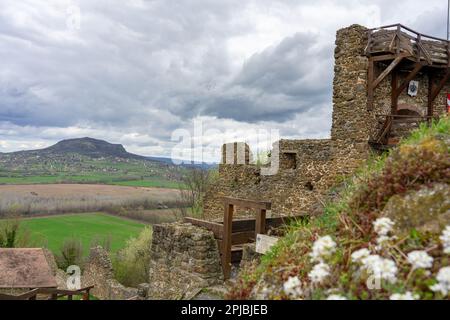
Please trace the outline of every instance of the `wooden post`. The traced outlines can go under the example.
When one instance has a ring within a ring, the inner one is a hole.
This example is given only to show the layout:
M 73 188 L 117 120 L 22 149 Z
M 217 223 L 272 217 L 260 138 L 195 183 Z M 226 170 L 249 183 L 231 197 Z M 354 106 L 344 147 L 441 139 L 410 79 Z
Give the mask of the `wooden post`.
M 398 73 L 396 69 L 395 68 L 392 72 L 391 87 L 391 114 L 393 115 L 397 114 L 398 100 L 398 96 L 395 95 L 398 85 Z
M 369 59 L 368 78 L 368 94 L 367 107 L 368 111 L 372 111 L 373 107 L 374 91 L 373 83 L 374 81 L 374 61 L 373 57 L 370 57 Z
M 255 238 L 256 240 L 257 235 L 260 234 L 265 234 L 266 232 L 266 211 L 265 209 L 261 209 L 257 212 L 256 219 Z
M 429 73 L 428 78 L 429 81 L 428 86 L 428 95 L 427 112 L 427 116 L 433 116 L 433 106 L 434 102 L 432 97 L 434 89 L 434 75 L 433 73 Z
M 234 209 L 234 205 L 229 203 L 228 201 L 225 201 L 224 224 L 223 234 L 222 251 L 222 266 L 225 280 L 229 279 L 231 274 L 231 259 L 232 237 L 232 224 Z

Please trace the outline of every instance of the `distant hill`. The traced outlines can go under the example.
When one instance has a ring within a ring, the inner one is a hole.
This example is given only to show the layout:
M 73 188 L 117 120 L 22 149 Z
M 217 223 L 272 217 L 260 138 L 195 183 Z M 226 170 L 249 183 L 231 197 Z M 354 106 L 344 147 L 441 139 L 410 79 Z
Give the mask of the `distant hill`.
M 64 140 L 49 147 L 37 150 L 28 150 L 9 153 L 0 153 L 0 184 L 72 183 L 97 183 L 116 184 L 134 186 L 154 186 L 176 188 L 187 166 L 178 166 L 170 161 L 155 160 L 150 158 L 130 153 L 120 144 L 113 144 L 106 141 L 86 137 L 84 138 Z
M 147 158 L 127 152 L 122 144 L 112 144 L 106 141 L 86 137 L 83 138 L 63 140 L 47 148 L 36 150 L 21 151 L 12 153 L 10 154 L 20 154 L 24 155 L 29 154 L 34 156 L 38 155 L 47 157 L 53 155 L 72 154 L 76 154 L 92 158 L 104 158 L 115 157 L 125 159 L 137 159 L 144 160 Z
M 120 144 L 113 144 L 106 141 L 86 137 L 75 139 L 63 140 L 49 147 L 37 150 L 28 150 L 9 153 L 0 153 L 0 184 L 31 184 L 54 183 L 93 183 L 126 185 L 137 187 L 151 187 L 178 188 L 185 170 L 192 168 L 212 169 L 217 165 L 190 163 L 189 161 L 177 166 L 179 161 L 173 162 L 172 159 L 160 157 L 147 157 L 130 153 Z

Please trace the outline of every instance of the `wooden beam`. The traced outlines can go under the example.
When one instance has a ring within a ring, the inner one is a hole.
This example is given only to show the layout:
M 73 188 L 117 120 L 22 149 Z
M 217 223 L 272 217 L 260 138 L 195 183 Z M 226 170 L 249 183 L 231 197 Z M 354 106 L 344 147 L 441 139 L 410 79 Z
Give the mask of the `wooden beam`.
M 373 57 L 369 57 L 368 76 L 368 88 L 367 107 L 368 111 L 370 111 L 373 109 L 374 95 L 374 89 L 373 85 L 375 74 L 375 65 L 374 61 L 375 61 Z
M 446 73 L 437 86 L 436 88 L 435 86 L 433 93 L 432 91 L 431 96 L 429 100 L 429 103 L 434 103 L 434 101 L 442 89 L 445 85 L 448 80 L 449 80 L 450 76 L 450 68 L 448 68 L 446 72 Z
M 435 74 L 432 72 L 428 74 L 428 93 L 427 110 L 427 114 L 428 116 L 432 116 L 434 111 L 433 109 L 434 101 L 432 98 L 432 96 L 434 89 L 435 86 L 434 81 Z
M 403 54 L 399 54 L 391 63 L 378 77 L 373 83 L 372 86 L 374 90 L 384 79 L 385 79 L 387 75 L 389 75 L 402 60 L 411 55 L 408 53 L 401 53 Z
M 228 197 L 223 197 L 223 200 L 225 203 L 232 204 L 239 207 L 244 208 L 260 209 L 271 210 L 271 202 L 265 201 L 259 201 L 236 198 Z
M 261 209 L 256 215 L 255 238 L 258 234 L 265 234 L 266 232 L 266 211 L 265 209 Z
M 398 97 L 394 97 L 396 96 L 394 94 L 397 89 L 398 85 L 398 74 L 397 70 L 394 70 L 392 73 L 391 84 L 391 114 L 395 114 L 397 113 L 398 101 Z
M 394 98 L 398 100 L 398 98 L 400 95 L 402 91 L 406 89 L 410 81 L 411 81 L 415 78 L 418 73 L 423 67 L 424 66 L 422 63 L 418 62 L 419 63 L 416 63 L 414 68 L 408 75 L 399 87 L 395 89 L 394 94 Z
M 385 54 L 387 55 L 382 55 L 370 57 L 372 58 L 374 62 L 378 62 L 382 61 L 391 60 L 395 59 L 396 55 L 392 54 Z
M 224 227 L 223 224 L 219 223 L 206 221 L 188 217 L 186 217 L 183 222 L 190 223 L 195 226 L 205 228 L 214 233 L 215 238 L 219 238 L 222 239 L 223 235 L 223 231 Z
M 232 222 L 234 210 L 234 204 L 228 204 L 225 206 L 224 219 L 224 229 L 222 245 L 222 267 L 225 281 L 229 279 L 231 275 L 231 259 L 232 237 Z

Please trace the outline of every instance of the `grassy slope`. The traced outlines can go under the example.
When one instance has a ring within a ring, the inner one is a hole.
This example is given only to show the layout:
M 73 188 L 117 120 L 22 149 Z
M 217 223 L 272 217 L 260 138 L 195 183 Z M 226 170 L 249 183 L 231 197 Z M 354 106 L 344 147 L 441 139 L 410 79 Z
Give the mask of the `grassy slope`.
M 153 162 L 147 162 L 135 160 L 131 160 L 127 162 L 119 162 L 113 159 L 97 160 L 91 159 L 87 157 L 77 155 L 78 160 L 70 163 L 61 163 L 57 158 L 53 162 L 36 159 L 31 159 L 25 164 L 21 162 L 15 165 L 13 161 L 3 163 L 0 160 L 0 184 L 38 184 L 61 183 L 85 183 L 116 184 L 124 186 L 157 187 L 166 188 L 178 188 L 179 183 L 175 177 L 179 174 L 183 172 L 183 168 L 176 168 Z M 70 153 L 66 156 L 70 159 Z
M 288 227 L 287 234 L 271 252 L 263 257 L 260 264 L 243 270 L 237 283 L 230 291 L 228 299 L 247 299 L 257 297 L 263 288 L 268 288 L 263 299 L 289 299 L 283 289 L 283 283 L 291 277 L 298 277 L 304 286 L 305 299 L 325 299 L 333 289 L 350 299 L 387 299 L 393 293 L 403 293 L 408 290 L 420 295 L 421 299 L 443 298 L 429 290 L 429 286 L 434 283 L 437 271 L 441 268 L 449 265 L 450 259 L 442 254 L 442 248 L 437 235 L 423 234 L 414 229 L 408 234 L 399 235 L 399 241 L 378 254 L 395 261 L 398 265 L 398 283 L 394 285 L 382 283 L 382 290 L 367 290 L 366 283 L 350 260 L 351 253 L 362 248 L 373 249 L 376 236 L 371 223 L 376 219 L 391 196 L 406 193 L 434 183 L 450 183 L 450 161 L 448 145 L 443 144 L 439 137 L 450 137 L 450 120 L 446 118 L 429 128 L 423 126 L 402 143 L 399 148 L 388 155 L 372 159 L 340 188 L 340 199 L 326 205 L 323 215 L 308 222 L 298 222 Z M 311 285 L 308 275 L 314 265 L 309 256 L 313 242 L 324 235 L 331 235 L 338 246 L 335 254 L 327 261 L 331 267 L 331 274 L 323 285 L 316 286 Z M 413 250 L 428 250 L 435 260 L 431 275 L 427 276 L 421 271 L 411 272 L 410 266 L 405 260 L 405 254 Z
M 114 252 L 124 247 L 126 241 L 131 237 L 137 237 L 143 229 L 145 225 L 140 223 L 100 213 L 93 213 L 91 214 L 82 214 L 26 219 L 21 221 L 21 226 L 31 232 L 31 237 L 34 243 L 41 245 L 46 245 L 52 252 L 58 252 L 65 239 L 72 237 L 82 240 L 84 250 L 84 254 L 87 254 L 91 243 L 94 239 L 104 239 L 109 238 L 111 241 L 111 250 Z

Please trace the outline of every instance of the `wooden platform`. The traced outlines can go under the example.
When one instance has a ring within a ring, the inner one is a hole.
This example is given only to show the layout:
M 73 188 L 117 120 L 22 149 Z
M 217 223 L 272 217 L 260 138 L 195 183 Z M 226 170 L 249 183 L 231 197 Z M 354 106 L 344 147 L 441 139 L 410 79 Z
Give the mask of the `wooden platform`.
M 212 231 L 217 241 L 219 250 L 221 254 L 222 266 L 225 280 L 230 277 L 231 269 L 231 264 L 239 263 L 242 259 L 243 245 L 255 242 L 257 234 L 266 234 L 268 230 L 289 224 L 293 221 L 300 219 L 304 219 L 307 215 L 300 215 L 285 217 L 266 218 L 266 212 L 271 209 L 271 202 L 257 201 L 224 197 L 224 219 L 223 223 L 207 221 L 193 218 L 184 218 L 185 222 L 190 223 L 196 226 L 205 228 Z M 233 220 L 233 215 L 237 207 L 257 210 L 255 219 L 239 219 Z
M 367 96 L 367 107 L 369 111 L 373 109 L 374 99 L 374 91 L 388 75 L 392 75 L 391 84 L 391 115 L 397 115 L 398 100 L 400 95 L 407 87 L 410 81 L 414 79 L 420 72 L 428 75 L 429 85 L 429 89 L 427 105 L 428 109 L 427 116 L 433 117 L 433 103 L 447 82 L 450 78 L 450 42 L 446 40 L 435 37 L 422 34 L 400 24 L 396 24 L 368 30 L 368 43 L 365 49 L 365 53 L 369 58 L 369 62 Z M 404 80 L 399 84 L 398 74 L 400 70 L 409 73 Z M 378 75 L 376 69 L 381 69 Z

